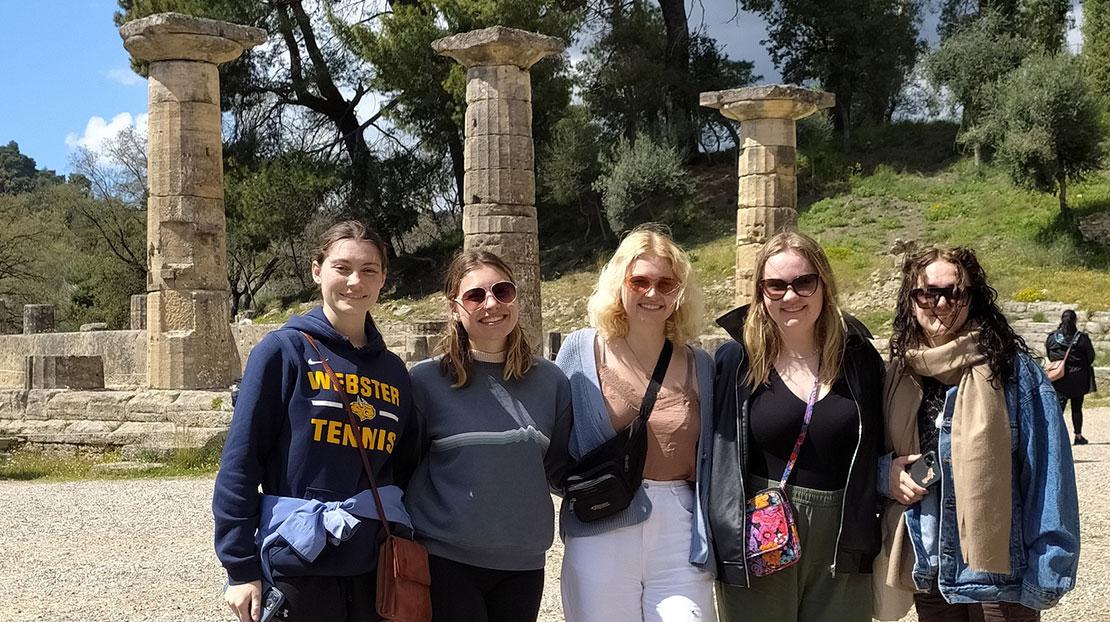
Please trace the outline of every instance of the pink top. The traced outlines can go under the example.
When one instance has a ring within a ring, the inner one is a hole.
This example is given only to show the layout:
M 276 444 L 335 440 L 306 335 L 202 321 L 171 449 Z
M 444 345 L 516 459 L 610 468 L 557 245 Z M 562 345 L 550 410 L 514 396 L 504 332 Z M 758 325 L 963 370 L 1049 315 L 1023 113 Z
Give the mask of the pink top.
M 648 422 L 648 439 L 644 478 L 659 481 L 694 481 L 696 472 L 696 449 L 699 433 L 699 403 L 698 390 L 694 369 L 694 357 L 688 354 L 686 378 L 681 390 L 665 384 L 661 387 Z M 627 378 L 628 370 L 606 364 L 604 347 L 599 347 L 601 360 L 597 366 L 601 388 L 614 430 L 625 429 L 638 416 L 642 400 L 647 388 L 649 379 L 641 375 Z

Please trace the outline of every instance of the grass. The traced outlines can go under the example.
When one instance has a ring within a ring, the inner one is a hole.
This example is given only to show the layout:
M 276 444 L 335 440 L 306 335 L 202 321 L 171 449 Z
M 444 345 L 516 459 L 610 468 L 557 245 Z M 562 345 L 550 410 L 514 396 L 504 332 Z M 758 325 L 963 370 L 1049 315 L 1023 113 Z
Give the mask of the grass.
M 117 462 L 121 459 L 118 452 L 94 453 L 83 452 L 77 453 L 21 449 L 11 453 L 9 458 L 0 460 L 0 480 L 57 482 L 66 481 L 176 477 L 183 476 L 211 476 L 218 470 L 219 451 L 206 450 L 198 448 L 179 451 L 164 463 L 163 467 L 140 473 L 102 473 L 93 471 L 93 467 L 99 464 Z

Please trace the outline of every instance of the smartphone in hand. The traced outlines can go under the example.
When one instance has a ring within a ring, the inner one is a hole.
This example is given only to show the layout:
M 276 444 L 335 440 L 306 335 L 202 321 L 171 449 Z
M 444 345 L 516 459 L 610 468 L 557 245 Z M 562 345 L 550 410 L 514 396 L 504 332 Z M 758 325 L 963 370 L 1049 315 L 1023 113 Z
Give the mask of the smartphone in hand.
M 935 451 L 929 451 L 922 456 L 908 467 L 908 471 L 912 480 L 920 486 L 926 489 L 940 480 L 940 471 L 937 457 Z

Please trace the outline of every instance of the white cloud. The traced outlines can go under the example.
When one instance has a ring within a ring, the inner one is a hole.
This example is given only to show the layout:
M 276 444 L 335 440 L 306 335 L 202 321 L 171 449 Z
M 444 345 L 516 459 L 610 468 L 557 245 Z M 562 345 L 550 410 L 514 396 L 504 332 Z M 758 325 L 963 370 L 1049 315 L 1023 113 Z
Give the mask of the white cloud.
M 137 74 L 129 68 L 112 68 L 107 72 L 106 77 L 112 81 L 125 86 L 132 86 L 140 83 L 144 80 Z
M 72 150 L 83 148 L 93 152 L 100 152 L 105 141 L 112 139 L 121 131 L 129 127 L 134 127 L 139 133 L 146 134 L 148 122 L 148 113 L 142 113 L 133 117 L 131 113 L 124 112 L 116 115 L 109 122 L 98 116 L 91 117 L 87 123 L 84 132 L 80 135 L 70 132 L 65 139 L 66 145 Z

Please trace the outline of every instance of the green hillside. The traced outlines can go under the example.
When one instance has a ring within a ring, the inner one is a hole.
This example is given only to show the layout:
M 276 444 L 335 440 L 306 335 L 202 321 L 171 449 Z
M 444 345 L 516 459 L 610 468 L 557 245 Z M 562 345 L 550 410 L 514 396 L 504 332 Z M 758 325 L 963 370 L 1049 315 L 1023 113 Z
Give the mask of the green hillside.
M 896 256 L 888 252 L 897 240 L 968 245 L 976 249 L 1002 298 L 1024 301 L 1047 300 L 1067 302 L 1092 311 L 1110 309 L 1110 246 L 1105 237 L 1110 229 L 1110 171 L 1105 171 L 1069 188 L 1069 202 L 1075 217 L 1071 222 L 1060 219 L 1056 197 L 1013 187 L 1002 173 L 988 166 L 978 171 L 970 160 L 954 157 L 954 128 L 941 124 L 895 126 L 876 136 L 862 138 L 862 153 L 847 157 L 828 150 L 803 153 L 799 174 L 800 204 L 799 228 L 821 240 L 832 261 L 842 292 L 844 306 L 864 319 L 879 334 L 885 334 L 892 310 L 886 303 L 896 290 Z M 731 306 L 736 188 L 735 156 L 721 156 L 717 162 L 692 167 L 700 198 L 690 222 L 675 227 L 676 237 L 690 252 L 707 299 L 707 323 Z M 545 328 L 564 331 L 585 324 L 585 301 L 606 251 L 601 250 L 542 286 Z M 435 293 L 425 297 L 383 301 L 383 316 L 397 319 L 441 316 L 444 308 Z

